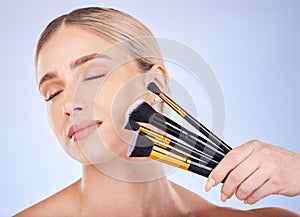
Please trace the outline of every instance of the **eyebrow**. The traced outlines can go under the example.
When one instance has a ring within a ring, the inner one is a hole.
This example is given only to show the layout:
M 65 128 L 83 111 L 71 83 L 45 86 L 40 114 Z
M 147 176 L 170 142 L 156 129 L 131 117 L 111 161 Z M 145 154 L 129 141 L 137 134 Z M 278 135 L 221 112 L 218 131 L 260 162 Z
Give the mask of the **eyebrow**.
M 58 77 L 56 72 L 49 72 L 43 76 L 42 77 L 39 82 L 39 89 L 40 89 L 44 82 L 45 83 L 47 81 Z
M 96 58 L 104 58 L 110 60 L 112 59 L 108 56 L 103 54 L 95 53 L 94 53 L 92 54 L 86 55 L 81 57 L 70 63 L 70 67 L 72 71 L 73 70 L 77 68 L 79 66 Z M 57 73 L 52 71 L 49 72 L 42 76 L 38 84 L 39 90 L 43 84 L 44 83 L 50 80 L 58 77 Z
M 73 70 L 79 66 L 98 57 L 99 54 L 98 53 L 94 53 L 92 54 L 86 55 L 81 57 L 77 59 L 71 63 L 70 62 L 70 66 L 71 70 Z

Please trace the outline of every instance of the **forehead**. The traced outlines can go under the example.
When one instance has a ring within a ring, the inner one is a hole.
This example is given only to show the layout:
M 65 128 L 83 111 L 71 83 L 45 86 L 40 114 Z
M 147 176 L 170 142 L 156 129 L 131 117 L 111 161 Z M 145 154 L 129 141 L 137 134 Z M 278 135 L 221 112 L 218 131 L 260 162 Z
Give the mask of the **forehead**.
M 37 60 L 37 64 L 36 73 L 37 81 L 39 81 L 40 77 L 44 75 L 50 71 L 70 71 L 70 64 L 79 57 L 93 53 L 101 53 L 113 44 L 104 39 L 95 33 L 86 30 L 79 27 L 71 26 L 73 27 L 62 27 L 53 34 L 44 45 L 40 52 Z

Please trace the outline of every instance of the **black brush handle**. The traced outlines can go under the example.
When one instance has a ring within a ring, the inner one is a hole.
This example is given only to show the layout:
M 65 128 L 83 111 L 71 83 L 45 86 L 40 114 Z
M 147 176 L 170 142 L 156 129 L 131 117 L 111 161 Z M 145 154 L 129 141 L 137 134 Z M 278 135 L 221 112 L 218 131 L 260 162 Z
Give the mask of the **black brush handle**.
M 183 144 L 178 141 L 176 141 L 172 139 L 170 139 L 170 144 L 173 148 L 174 147 L 179 150 L 191 155 L 192 156 L 197 159 L 199 159 L 199 162 L 201 162 L 201 164 L 211 168 L 213 169 L 214 168 L 217 166 L 218 162 L 205 155 L 200 152 L 196 152 L 198 151 L 194 149 Z
M 163 117 L 166 121 L 167 122 L 174 127 L 175 127 L 181 131 L 182 133 L 187 134 L 190 136 L 188 137 L 192 137 L 196 140 L 201 142 L 206 148 L 210 148 L 210 149 L 218 152 L 224 156 L 225 154 L 222 148 L 214 144 L 208 140 L 188 130 L 182 126 L 178 124 L 174 121 L 167 117 L 157 112 L 158 118 L 162 119 Z
M 178 138 L 182 140 L 191 146 L 200 151 L 211 157 L 218 162 L 222 160 L 224 156 L 216 151 L 217 150 L 212 150 L 211 148 L 206 146 L 198 140 L 191 136 L 190 132 L 185 130 L 182 130 L 182 128 L 176 128 L 171 125 L 167 122 L 162 121 L 161 119 L 153 118 L 149 123 L 172 135 L 177 138 Z
M 211 168 L 200 165 L 199 164 L 195 162 L 191 162 L 190 167 L 189 165 L 188 171 L 190 171 L 199 175 L 203 176 L 207 178 L 211 172 L 212 170 Z
M 219 151 L 207 146 L 206 145 L 203 141 L 197 139 L 201 136 L 197 135 L 184 128 L 175 122 L 168 118 L 158 113 L 154 113 L 150 118 L 149 123 L 154 126 L 172 135 L 177 138 L 181 139 L 188 144 L 210 156 L 212 156 L 212 159 L 217 160 L 215 161 L 220 162 L 223 158 L 225 154 L 219 152 Z
M 203 176 L 207 178 L 211 172 L 212 170 L 212 169 L 205 166 L 203 166 L 200 164 L 196 162 L 191 161 L 190 166 L 189 165 L 188 171 L 190 171 L 199 175 Z M 220 182 L 223 183 L 226 181 L 227 176 Z
M 182 117 L 195 128 L 214 143 L 226 154 L 231 150 L 233 149 L 229 146 L 217 136 L 191 115 L 169 97 L 167 95 L 160 91 L 158 87 L 156 85 L 156 87 L 159 91 L 159 96 L 176 112 Z
M 233 149 L 229 146 L 222 140 L 212 132 L 208 129 L 196 119 L 192 116 L 187 113 L 185 117 L 184 115 L 184 119 L 188 122 L 193 126 L 205 136 L 222 149 L 225 154 L 226 154 Z

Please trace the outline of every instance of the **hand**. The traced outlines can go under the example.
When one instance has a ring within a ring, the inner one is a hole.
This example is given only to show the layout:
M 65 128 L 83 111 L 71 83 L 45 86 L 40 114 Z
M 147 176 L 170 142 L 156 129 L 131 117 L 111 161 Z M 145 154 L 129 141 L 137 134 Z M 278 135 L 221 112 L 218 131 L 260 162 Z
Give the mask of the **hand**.
M 300 155 L 286 150 L 282 148 L 267 144 L 257 140 L 253 140 L 242 145 L 234 149 L 228 153 L 211 173 L 207 181 L 205 188 L 207 192 L 214 186 L 218 185 L 228 174 L 228 176 L 221 189 L 221 200 L 224 202 L 235 194 L 237 198 L 247 204 L 253 204 L 263 198 L 272 194 L 279 194 L 287 196 L 295 196 L 300 194 Z

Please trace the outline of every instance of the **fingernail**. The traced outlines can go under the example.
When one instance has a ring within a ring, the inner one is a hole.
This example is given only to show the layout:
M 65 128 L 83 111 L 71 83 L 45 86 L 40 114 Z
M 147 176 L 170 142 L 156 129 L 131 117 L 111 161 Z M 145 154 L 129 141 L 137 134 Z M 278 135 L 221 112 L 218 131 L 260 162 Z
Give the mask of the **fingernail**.
M 211 189 L 215 184 L 215 180 L 211 178 L 210 177 L 207 181 L 205 188 L 205 189 L 207 192 L 211 190 Z
M 221 197 L 221 201 L 223 202 L 227 202 L 225 201 L 229 198 L 224 194 L 222 192 Z

